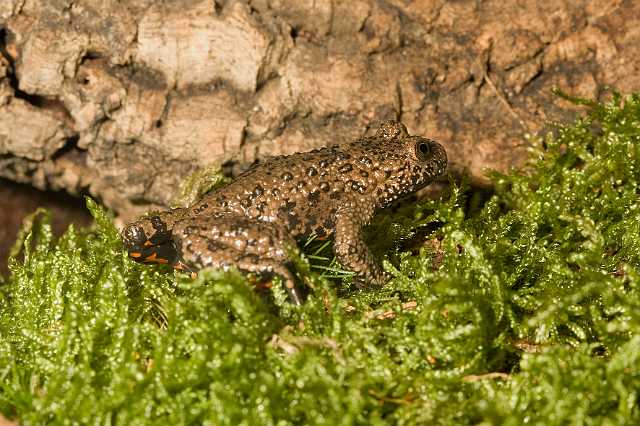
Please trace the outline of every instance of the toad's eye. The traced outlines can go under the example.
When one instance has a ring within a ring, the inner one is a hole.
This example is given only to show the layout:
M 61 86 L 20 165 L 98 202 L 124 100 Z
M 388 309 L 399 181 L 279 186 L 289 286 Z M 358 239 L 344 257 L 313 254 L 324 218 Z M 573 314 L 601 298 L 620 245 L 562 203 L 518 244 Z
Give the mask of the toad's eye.
M 416 150 L 416 156 L 421 160 L 425 160 L 428 156 L 431 150 L 429 143 L 422 141 L 417 143 L 415 148 Z

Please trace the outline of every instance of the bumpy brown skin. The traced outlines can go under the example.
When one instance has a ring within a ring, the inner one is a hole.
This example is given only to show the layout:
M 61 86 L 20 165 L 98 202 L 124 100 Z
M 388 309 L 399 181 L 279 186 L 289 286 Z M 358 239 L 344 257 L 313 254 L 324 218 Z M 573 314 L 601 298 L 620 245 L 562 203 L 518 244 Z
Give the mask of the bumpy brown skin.
M 434 141 L 418 136 L 409 136 L 404 124 L 389 120 L 381 125 L 375 136 L 308 152 L 272 158 L 249 169 L 229 185 L 209 193 L 188 209 L 176 209 L 144 217 L 126 226 L 121 235 L 131 257 L 138 261 L 171 264 L 179 268 L 190 266 L 227 268 L 234 266 L 243 271 L 276 274 L 282 276 L 293 303 L 300 304 L 301 299 L 294 286 L 294 279 L 288 267 L 287 247 L 295 245 L 298 238 L 315 233 L 319 237 L 335 234 L 334 252 L 341 264 L 357 273 L 365 283 L 381 285 L 387 280 L 380 266 L 372 256 L 361 236 L 361 228 L 369 223 L 375 211 L 402 197 L 421 189 L 443 173 L 447 164 L 446 153 L 442 146 Z

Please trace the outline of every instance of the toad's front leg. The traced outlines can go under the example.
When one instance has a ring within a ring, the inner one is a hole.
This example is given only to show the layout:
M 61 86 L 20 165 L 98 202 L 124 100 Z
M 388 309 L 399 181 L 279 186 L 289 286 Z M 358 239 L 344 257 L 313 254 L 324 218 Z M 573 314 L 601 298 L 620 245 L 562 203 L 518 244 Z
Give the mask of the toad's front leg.
M 334 251 L 337 258 L 343 266 L 358 274 L 358 278 L 366 284 L 382 285 L 386 282 L 388 278 L 362 238 L 361 228 L 370 220 L 373 212 L 354 211 L 351 209 L 345 209 L 340 211 L 336 214 L 335 231 L 335 240 Z

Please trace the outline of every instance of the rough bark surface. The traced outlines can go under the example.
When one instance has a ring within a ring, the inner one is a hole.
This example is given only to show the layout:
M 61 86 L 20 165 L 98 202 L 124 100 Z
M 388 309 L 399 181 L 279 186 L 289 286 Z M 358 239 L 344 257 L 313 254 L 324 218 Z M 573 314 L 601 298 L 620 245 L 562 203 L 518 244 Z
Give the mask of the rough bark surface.
M 544 1 L 498 0 L 350 0 L 171 0 L 0 0 L 0 176 L 42 188 L 64 189 L 72 193 L 88 191 L 125 217 L 167 204 L 175 194 L 180 180 L 201 167 L 233 161 L 247 163 L 264 156 L 304 150 L 359 137 L 385 118 L 401 118 L 413 133 L 427 135 L 446 144 L 453 172 L 468 170 L 478 184 L 484 182 L 483 170 L 488 167 L 504 170 L 522 163 L 526 149 L 523 134 L 538 134 L 549 121 L 567 118 L 573 108 L 550 92 L 554 85 L 572 94 L 596 98 L 603 95 L 602 87 L 613 86 L 625 92 L 640 88 L 640 3 L 620 0 Z

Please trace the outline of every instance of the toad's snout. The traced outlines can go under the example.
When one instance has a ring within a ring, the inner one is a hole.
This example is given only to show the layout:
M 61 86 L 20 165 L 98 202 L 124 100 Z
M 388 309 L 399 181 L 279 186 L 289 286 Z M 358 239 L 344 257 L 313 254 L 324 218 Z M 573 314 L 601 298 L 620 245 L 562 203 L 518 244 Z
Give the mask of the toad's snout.
M 447 167 L 448 161 L 446 151 L 443 146 L 439 143 L 431 140 L 431 148 L 433 153 L 434 161 L 435 177 L 440 176 L 445 173 Z

